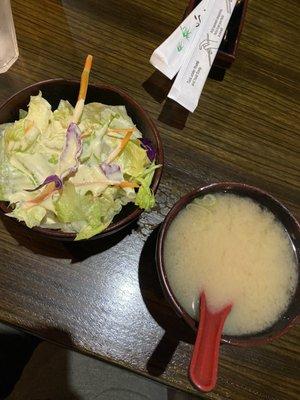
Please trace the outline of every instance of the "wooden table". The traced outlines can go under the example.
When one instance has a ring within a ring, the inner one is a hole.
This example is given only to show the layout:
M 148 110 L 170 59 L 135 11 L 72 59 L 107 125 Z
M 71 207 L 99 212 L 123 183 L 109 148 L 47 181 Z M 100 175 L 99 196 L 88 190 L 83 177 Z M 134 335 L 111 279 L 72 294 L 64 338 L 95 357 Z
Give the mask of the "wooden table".
M 177 25 L 185 9 L 185 1 L 151 0 L 101 0 L 28 0 L 25 5 L 22 0 L 12 0 L 21 57 L 8 73 L 0 76 L 0 101 L 29 84 L 52 77 L 79 78 L 85 54 L 90 53 L 95 57 L 91 83 L 103 82 L 118 85 L 140 102 L 156 121 L 163 140 L 165 153 L 165 169 L 157 199 L 157 207 L 150 213 L 145 213 L 138 223 L 125 232 L 105 241 L 67 245 L 42 239 L 23 229 L 14 227 L 4 219 L 0 226 L 0 319 L 43 338 L 126 368 L 187 392 L 195 393 L 187 377 L 187 370 L 192 348 L 193 336 L 186 326 L 177 319 L 163 297 L 155 272 L 154 251 L 157 228 L 174 202 L 191 188 L 211 182 L 226 180 L 245 182 L 269 191 L 299 216 L 300 207 L 299 172 L 299 137 L 297 133 L 296 85 L 299 81 L 299 59 L 293 42 L 298 24 L 296 1 L 267 0 L 250 2 L 237 60 L 222 82 L 208 80 L 197 111 L 188 117 L 184 129 L 178 129 L 158 120 L 163 108 L 141 86 L 154 72 L 149 60 L 152 51 Z M 299 327 L 294 327 L 282 338 L 267 346 L 245 349 L 222 345 L 218 385 L 215 390 L 202 397 L 214 399 L 299 399 Z

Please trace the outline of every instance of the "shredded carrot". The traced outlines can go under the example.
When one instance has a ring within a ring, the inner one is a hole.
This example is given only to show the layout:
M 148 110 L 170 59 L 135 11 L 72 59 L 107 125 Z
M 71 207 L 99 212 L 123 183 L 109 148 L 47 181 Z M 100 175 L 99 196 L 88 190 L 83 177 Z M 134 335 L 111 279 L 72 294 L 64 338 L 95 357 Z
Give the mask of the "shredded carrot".
M 78 100 L 82 99 L 85 101 L 88 85 L 90 71 L 91 69 L 93 59 L 92 55 L 89 55 L 86 57 L 85 64 L 81 77 L 80 89 L 79 93 Z
M 134 128 L 127 128 L 123 129 L 122 127 L 122 129 L 114 128 L 108 128 L 108 131 L 114 133 L 127 133 L 129 131 L 134 130 Z
M 140 186 L 136 183 L 127 181 L 123 181 L 121 182 L 116 186 L 119 186 L 121 188 L 136 188 Z
M 92 64 L 93 57 L 89 54 L 86 59 L 84 68 L 82 73 L 81 76 L 80 88 L 77 103 L 76 103 L 74 111 L 73 116 L 70 122 L 73 122 L 77 124 L 81 117 L 83 111 L 84 105 L 85 100 L 87 92 L 89 77 L 90 72 Z
M 55 186 L 55 182 L 51 182 L 45 186 L 42 191 L 38 196 L 33 199 L 29 200 L 26 202 L 26 206 L 29 207 L 36 205 L 40 203 L 44 200 L 48 198 L 56 189 Z
M 84 138 L 85 138 L 91 135 L 91 132 L 88 128 L 88 130 L 83 132 L 81 135 L 81 139 Z
M 125 136 L 121 140 L 121 141 L 117 147 L 108 157 L 106 161 L 106 163 L 111 163 L 123 150 L 129 141 L 133 133 L 133 129 L 129 129 L 131 130 L 128 130 Z
M 122 140 L 120 144 L 120 148 L 119 152 L 121 152 L 129 141 L 133 133 L 133 129 L 130 130 L 129 129 L 125 136 Z
M 24 131 L 25 135 L 29 133 L 29 131 L 33 128 L 34 124 L 34 121 L 30 120 L 26 120 L 25 123 L 25 127 Z
M 76 187 L 79 187 L 93 185 L 106 184 L 110 186 L 118 186 L 122 188 L 135 188 L 139 187 L 139 185 L 133 182 L 127 181 L 119 181 L 115 182 L 111 181 L 93 181 L 95 182 L 90 182 L 74 183 L 75 188 Z
M 130 131 L 134 131 L 134 128 L 120 129 L 114 129 L 108 128 L 108 130 L 107 135 L 117 139 L 123 139 L 128 132 Z
M 108 132 L 107 135 L 114 138 L 119 139 L 121 139 L 125 136 L 123 132 L 122 133 L 120 132 L 121 133 L 113 132 Z
M 79 187 L 92 185 L 101 185 L 105 184 L 109 185 L 110 184 L 109 182 L 105 180 L 105 181 L 84 182 L 78 183 L 73 183 L 75 187 Z

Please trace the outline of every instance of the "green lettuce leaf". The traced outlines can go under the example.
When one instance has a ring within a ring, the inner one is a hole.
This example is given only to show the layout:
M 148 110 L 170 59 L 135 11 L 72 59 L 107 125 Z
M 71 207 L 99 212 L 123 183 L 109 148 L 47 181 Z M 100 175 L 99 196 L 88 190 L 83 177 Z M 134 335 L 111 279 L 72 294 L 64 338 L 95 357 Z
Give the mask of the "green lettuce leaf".
M 16 151 L 34 153 L 37 151 L 37 142 L 41 132 L 44 132 L 48 128 L 49 122 L 52 116 L 51 107 L 49 103 L 44 99 L 42 97 L 41 93 L 36 96 L 31 96 L 27 115 L 23 118 L 7 126 L 4 132 L 5 147 L 5 151 L 8 155 Z
M 29 112 L 22 109 L 20 109 L 19 112 L 19 119 L 22 119 L 26 117 L 28 113 Z
M 17 205 L 15 209 L 10 213 L 6 214 L 7 216 L 16 218 L 17 220 L 25 222 L 26 225 L 30 228 L 41 225 L 41 221 L 42 221 L 46 214 L 46 210 L 44 207 L 40 206 L 34 206 L 30 208 L 25 208 L 21 205 Z
M 149 160 L 147 156 L 146 150 L 139 145 L 132 141 L 129 141 L 125 148 L 119 157 L 117 158 L 116 163 L 120 165 L 124 175 L 127 175 L 131 177 L 136 177 L 140 176 L 143 172 L 147 164 L 149 164 Z
M 55 165 L 50 163 L 44 155 L 40 153 L 31 154 L 16 152 L 10 158 L 10 163 L 13 167 L 21 172 L 30 179 L 33 183 L 35 187 L 42 183 L 46 177 L 55 173 Z M 20 187 L 21 190 L 33 188 L 31 187 Z
M 31 96 L 29 105 L 28 106 L 28 113 L 25 120 L 33 121 L 35 126 L 43 133 L 47 128 L 52 115 L 51 109 L 51 105 L 42 97 L 42 93 L 40 91 L 37 96 Z
M 70 103 L 66 100 L 61 100 L 59 104 L 57 109 L 53 112 L 53 120 L 59 122 L 62 127 L 66 130 L 70 122 L 71 117 L 73 116 L 74 110 L 74 109 Z
M 66 224 L 81 221 L 80 226 L 80 230 L 76 236 L 76 240 L 86 239 L 100 232 L 108 226 L 116 213 L 120 211 L 122 206 L 120 200 L 114 198 L 112 194 L 105 196 L 95 197 L 91 194 L 81 195 L 77 193 L 74 186 L 71 182 L 67 182 L 59 198 L 55 203 L 55 211 L 58 221 Z
M 124 129 L 131 128 L 135 127 L 134 133 L 133 134 L 132 139 L 137 139 L 142 137 L 141 133 L 135 126 L 131 118 L 127 113 L 125 106 L 106 106 L 101 112 L 101 118 L 105 121 L 109 123 L 109 127 L 113 129 Z
M 103 123 L 103 119 L 101 117 L 101 111 L 103 110 L 104 106 L 103 104 L 93 102 L 95 103 L 90 103 L 85 105 L 83 109 L 83 113 L 82 114 L 80 123 L 84 125 L 86 128 L 94 124 L 98 125 Z
M 85 218 L 82 208 L 82 200 L 81 196 L 77 193 L 73 184 L 67 181 L 60 196 L 57 200 L 54 205 L 56 214 L 59 221 L 63 223 L 67 223 L 74 222 L 78 220 L 84 220 Z
M 105 175 L 101 171 L 99 165 L 90 167 L 86 165 L 80 165 L 77 172 L 74 176 L 70 178 L 70 182 L 75 186 L 76 190 L 80 195 L 84 195 L 88 192 L 92 193 L 95 196 L 99 196 L 108 186 L 109 182 Z
M 24 173 L 16 168 L 11 164 L 6 152 L 5 153 L 4 135 L 3 136 L 0 131 L 0 201 L 8 201 L 13 202 L 10 196 L 15 196 L 16 193 L 18 199 L 18 192 L 24 188 L 32 188 L 35 182 L 31 179 L 30 175 L 24 175 Z
M 141 185 L 137 193 L 135 200 L 135 205 L 136 205 L 143 209 L 148 210 L 149 210 L 154 207 L 155 203 L 155 197 L 153 192 L 151 188 L 150 187 L 153 177 L 155 170 L 156 169 L 160 167 L 159 165 L 155 165 L 153 161 L 150 166 L 146 169 L 144 171 L 136 180 Z
M 81 163 L 86 163 L 90 165 L 98 165 L 102 161 L 101 156 L 103 152 L 103 139 L 107 129 L 107 124 L 102 125 L 100 124 L 94 124 L 89 127 L 89 136 L 82 139 L 82 144 L 83 148 L 80 158 Z M 81 123 L 79 126 L 82 132 L 87 132 Z
M 36 126 L 32 126 L 25 135 L 25 130 L 27 123 L 26 119 L 22 119 L 24 120 L 17 121 L 13 124 L 7 127 L 4 133 L 5 137 L 4 141 L 5 143 L 5 152 L 9 155 L 16 151 L 32 153 L 36 151 L 37 140 L 40 134 L 39 130 Z
M 39 145 L 38 151 L 44 153 L 48 156 L 54 155 L 59 155 L 61 152 L 65 142 L 66 130 L 60 122 L 53 119 L 50 122 L 46 130 L 40 138 L 38 145 Z

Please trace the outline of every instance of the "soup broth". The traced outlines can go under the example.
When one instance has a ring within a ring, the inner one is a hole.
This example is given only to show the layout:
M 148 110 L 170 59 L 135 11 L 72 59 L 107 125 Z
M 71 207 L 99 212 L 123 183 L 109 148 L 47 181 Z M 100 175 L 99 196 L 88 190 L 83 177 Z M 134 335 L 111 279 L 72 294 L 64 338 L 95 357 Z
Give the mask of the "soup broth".
M 164 260 L 167 277 L 173 292 L 178 301 L 193 318 L 198 318 L 199 295 L 204 291 L 210 311 L 218 311 L 231 302 L 233 307 L 225 323 L 223 333 L 237 335 L 259 332 L 271 326 L 286 310 L 296 289 L 298 271 L 294 251 L 289 237 L 283 226 L 271 212 L 249 198 L 240 197 L 233 194 L 221 193 L 196 199 L 177 215 L 169 228 L 164 247 Z

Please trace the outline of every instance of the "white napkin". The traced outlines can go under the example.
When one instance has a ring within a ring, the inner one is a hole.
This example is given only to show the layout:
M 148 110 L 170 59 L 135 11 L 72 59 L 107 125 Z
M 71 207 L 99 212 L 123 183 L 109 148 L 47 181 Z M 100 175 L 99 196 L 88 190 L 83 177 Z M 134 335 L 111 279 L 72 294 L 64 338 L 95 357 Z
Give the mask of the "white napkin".
M 202 28 L 211 10 L 214 0 L 202 0 L 200 4 L 193 10 L 170 36 L 154 51 L 150 59 L 150 63 L 156 68 L 169 78 L 171 79 L 175 76 L 182 64 L 186 55 L 192 44 L 195 36 Z
M 168 97 L 174 100 L 188 110 L 192 112 L 196 109 L 202 90 L 216 55 L 237 0 L 203 0 L 193 11 L 162 45 L 157 48 L 152 55 L 150 61 L 153 65 L 168 77 L 173 78 L 178 71 L 177 76 L 169 93 Z M 187 26 L 189 29 L 190 35 L 188 40 L 181 39 L 183 46 L 181 52 L 176 51 L 176 47 L 181 34 Z M 201 22 L 197 29 L 196 24 L 190 25 L 197 17 Z
M 235 4 L 237 0 L 215 0 L 213 9 L 195 44 L 185 59 L 181 67 L 168 96 L 187 109 L 192 112 L 196 109 L 204 85 L 214 60 L 223 37 Z

